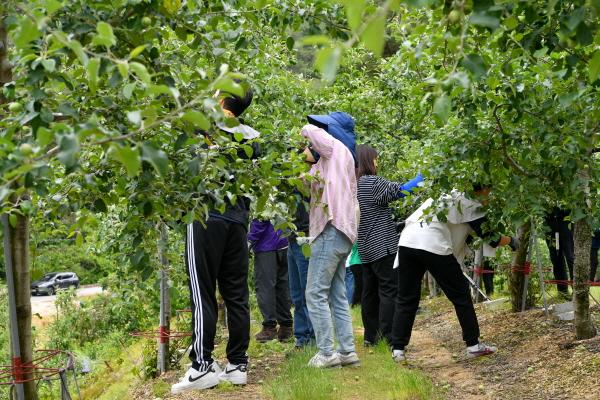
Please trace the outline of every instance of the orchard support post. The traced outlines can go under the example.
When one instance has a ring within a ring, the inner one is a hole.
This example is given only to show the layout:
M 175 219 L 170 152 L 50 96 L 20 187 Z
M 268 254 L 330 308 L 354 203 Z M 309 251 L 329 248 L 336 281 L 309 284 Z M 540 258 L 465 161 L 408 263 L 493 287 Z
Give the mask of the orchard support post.
M 169 339 L 168 335 L 170 330 L 170 302 L 169 293 L 168 274 L 167 270 L 168 266 L 168 260 L 166 255 L 168 244 L 168 236 L 167 229 L 164 223 L 160 223 L 160 237 L 158 247 L 159 255 L 161 266 L 159 273 L 160 285 L 160 323 L 159 328 L 160 336 L 158 346 L 157 368 L 159 373 L 162 374 L 168 370 L 169 362 Z
M 479 291 L 475 289 L 480 287 L 481 283 L 481 276 L 483 269 L 484 260 L 483 251 L 483 243 L 481 243 L 480 247 L 476 250 L 475 255 L 474 263 L 475 265 L 473 271 L 473 279 L 475 284 L 476 288 L 473 287 L 473 298 L 475 302 L 481 302 L 483 299 L 479 293 Z
M 9 319 L 10 336 L 13 372 L 13 378 L 15 382 L 15 387 L 18 400 L 25 400 L 23 383 L 19 383 L 23 378 L 21 366 L 22 365 L 21 356 L 19 335 L 17 321 L 16 300 L 13 271 L 11 240 L 11 235 L 8 217 L 5 213 L 1 218 L 4 231 L 4 249 L 6 272 L 6 278 L 8 289 Z

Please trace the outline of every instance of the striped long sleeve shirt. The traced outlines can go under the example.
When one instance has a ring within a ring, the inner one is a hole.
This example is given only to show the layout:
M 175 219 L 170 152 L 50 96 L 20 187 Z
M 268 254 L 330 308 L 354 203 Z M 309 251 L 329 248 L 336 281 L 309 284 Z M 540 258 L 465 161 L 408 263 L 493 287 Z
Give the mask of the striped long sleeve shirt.
M 410 181 L 404 184 L 389 181 L 379 176 L 373 175 L 365 175 L 359 178 L 357 194 L 360 210 L 360 218 L 358 232 L 358 248 L 360 257 L 363 263 L 370 263 L 389 255 L 393 255 L 397 252 L 398 236 L 389 203 L 405 196 L 406 191 L 411 192 L 423 179 L 420 174 Z

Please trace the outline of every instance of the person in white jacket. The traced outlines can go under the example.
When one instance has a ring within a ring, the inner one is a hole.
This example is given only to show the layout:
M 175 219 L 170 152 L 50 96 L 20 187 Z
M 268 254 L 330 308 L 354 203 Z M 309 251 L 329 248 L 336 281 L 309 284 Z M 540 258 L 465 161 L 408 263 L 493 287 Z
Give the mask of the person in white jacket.
M 430 272 L 447 297 L 453 304 L 462 329 L 463 339 L 467 346 L 467 357 L 471 358 L 491 354 L 497 351 L 495 347 L 479 343 L 479 326 L 470 294 L 468 282 L 462 273 L 460 265 L 467 251 L 467 238 L 472 232 L 487 240 L 492 247 L 510 245 L 513 250 L 518 249 L 518 240 L 508 236 L 500 236 L 493 240 L 493 233 L 483 233 L 482 226 L 486 219 L 483 205 L 487 203 L 489 188 L 477 185 L 474 190 L 478 201 L 467 198 L 464 194 L 456 191 L 442 197 L 439 203 L 447 210 L 446 221 L 440 220 L 435 213 L 426 212 L 433 204 L 432 198 L 426 201 L 406 220 L 406 224 L 401 234 L 395 264 L 398 269 L 398 286 L 392 332 L 392 357 L 398 362 L 406 360 L 405 349 L 409 342 L 414 321 L 420 299 L 422 278 L 426 271 Z

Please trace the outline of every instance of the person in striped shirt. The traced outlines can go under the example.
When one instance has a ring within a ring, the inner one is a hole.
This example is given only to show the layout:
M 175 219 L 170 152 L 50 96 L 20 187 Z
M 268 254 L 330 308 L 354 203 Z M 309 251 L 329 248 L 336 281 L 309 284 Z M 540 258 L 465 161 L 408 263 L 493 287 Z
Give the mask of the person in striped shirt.
M 358 172 L 358 188 L 357 193 L 360 210 L 360 218 L 358 232 L 358 250 L 362 264 L 362 279 L 363 291 L 361 300 L 362 316 L 364 328 L 364 346 L 370 346 L 382 339 L 386 339 L 390 344 L 397 286 L 397 274 L 393 267 L 397 249 L 398 235 L 395 222 L 392 218 L 390 203 L 403 197 L 419 185 L 423 180 L 421 173 L 405 184 L 389 181 L 377 175 L 377 151 L 371 147 L 365 144 L 357 146 Z

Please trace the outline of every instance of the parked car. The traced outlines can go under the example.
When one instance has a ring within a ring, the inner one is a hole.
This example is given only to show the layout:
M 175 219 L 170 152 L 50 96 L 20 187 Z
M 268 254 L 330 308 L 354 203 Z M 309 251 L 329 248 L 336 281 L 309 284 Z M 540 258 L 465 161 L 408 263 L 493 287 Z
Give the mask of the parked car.
M 78 288 L 80 283 L 78 276 L 72 272 L 62 272 L 58 273 L 46 273 L 40 280 L 34 281 L 31 285 L 31 295 L 42 294 L 54 295 L 58 289 Z

